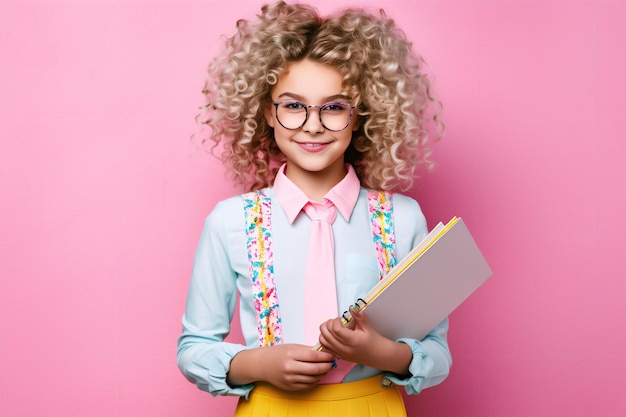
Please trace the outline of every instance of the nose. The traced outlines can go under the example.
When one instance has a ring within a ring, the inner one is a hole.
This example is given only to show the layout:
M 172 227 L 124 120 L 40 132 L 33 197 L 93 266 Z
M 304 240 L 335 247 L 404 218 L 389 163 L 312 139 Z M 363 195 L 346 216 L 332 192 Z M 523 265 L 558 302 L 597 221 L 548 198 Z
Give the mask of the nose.
M 321 121 L 321 115 L 320 113 L 321 109 L 317 107 L 311 106 L 307 109 L 308 113 L 308 117 L 303 126 L 303 130 L 312 134 L 322 133 L 325 129 Z

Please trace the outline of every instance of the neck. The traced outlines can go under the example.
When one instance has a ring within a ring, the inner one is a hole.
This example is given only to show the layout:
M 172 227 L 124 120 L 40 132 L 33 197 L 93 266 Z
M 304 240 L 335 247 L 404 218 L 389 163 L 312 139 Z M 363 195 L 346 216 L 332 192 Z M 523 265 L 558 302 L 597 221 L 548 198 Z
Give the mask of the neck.
M 285 174 L 311 201 L 322 202 L 327 193 L 343 179 L 347 173 L 347 171 L 343 163 L 322 171 L 306 171 L 294 165 L 287 164 L 285 168 Z

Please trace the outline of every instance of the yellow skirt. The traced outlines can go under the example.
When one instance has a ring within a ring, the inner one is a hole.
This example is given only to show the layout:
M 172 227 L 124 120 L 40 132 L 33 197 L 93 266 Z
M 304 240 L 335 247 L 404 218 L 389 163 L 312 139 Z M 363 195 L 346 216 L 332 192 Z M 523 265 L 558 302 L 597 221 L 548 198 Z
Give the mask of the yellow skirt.
M 309 390 L 299 391 L 286 391 L 278 389 L 268 384 L 261 383 L 257 384 L 250 394 L 248 399 L 240 398 L 234 417 L 273 417 L 296 416 L 319 417 L 364 417 L 368 416 L 377 417 L 391 416 L 396 417 L 407 416 L 404 402 L 397 386 L 393 385 L 386 387 L 381 385 L 383 374 L 366 379 L 349 383 L 333 384 L 323 384 Z

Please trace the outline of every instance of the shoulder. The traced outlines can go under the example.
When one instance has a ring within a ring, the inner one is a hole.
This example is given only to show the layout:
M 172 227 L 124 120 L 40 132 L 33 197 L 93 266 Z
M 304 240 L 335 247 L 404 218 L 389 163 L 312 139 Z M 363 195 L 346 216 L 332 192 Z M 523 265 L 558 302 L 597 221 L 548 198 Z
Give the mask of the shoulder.
M 243 212 L 243 200 L 241 195 L 238 195 L 219 201 L 212 210 L 207 218 L 207 221 L 215 220 L 216 221 L 222 221 L 230 219 L 236 217 L 241 217 Z
M 403 194 L 397 193 L 391 193 L 387 192 L 383 194 L 391 197 L 392 205 L 394 213 L 397 212 L 405 213 L 422 214 L 421 208 L 419 204 L 416 200 L 409 196 Z M 374 190 L 370 190 L 362 188 L 359 198 L 364 200 L 369 198 L 370 195 L 377 195 L 382 193 Z
M 409 196 L 403 194 L 397 193 L 393 193 L 392 196 L 393 201 L 394 211 L 399 211 L 413 213 L 417 213 L 422 214 L 421 208 L 418 202 L 413 198 Z
M 237 196 L 233 196 L 218 202 L 205 220 L 205 227 L 216 232 L 220 231 L 225 232 L 229 230 L 244 228 L 244 222 L 245 216 L 243 196 L 238 194 Z
M 220 201 L 216 204 L 212 211 L 207 218 L 206 221 L 216 225 L 235 222 L 239 223 L 244 219 L 246 203 L 255 192 L 250 193 L 246 193 L 230 197 Z M 273 197 L 273 189 L 269 188 L 261 190 L 263 194 L 269 197 Z
M 393 193 L 393 212 L 395 227 L 396 231 L 403 230 L 411 231 L 411 233 L 419 236 L 427 234 L 427 224 L 426 219 L 418 202 L 414 199 L 412 197 L 397 193 Z
M 391 209 L 393 216 L 393 221 L 397 232 L 400 228 L 410 233 L 422 234 L 427 228 L 426 220 L 419 204 L 416 200 L 409 196 L 398 193 L 385 193 L 391 196 L 391 207 L 387 201 L 378 206 L 378 209 L 387 210 Z M 359 199 L 363 201 L 368 200 L 370 195 L 374 195 L 379 194 L 379 192 L 362 188 Z

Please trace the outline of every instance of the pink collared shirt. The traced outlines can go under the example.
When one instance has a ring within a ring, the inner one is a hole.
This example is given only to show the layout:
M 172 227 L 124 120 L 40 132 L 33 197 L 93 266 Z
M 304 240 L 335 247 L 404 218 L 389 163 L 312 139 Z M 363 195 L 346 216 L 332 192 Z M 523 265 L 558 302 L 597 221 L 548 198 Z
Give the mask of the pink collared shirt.
M 325 198 L 332 202 L 346 221 L 349 221 L 359 196 L 360 188 L 360 182 L 351 164 L 346 164 L 347 173 L 345 177 L 326 194 Z M 290 223 L 293 223 L 306 204 L 310 201 L 303 191 L 299 188 L 284 174 L 285 164 L 278 171 L 274 184 L 274 189 L 276 197 L 287 216 Z

